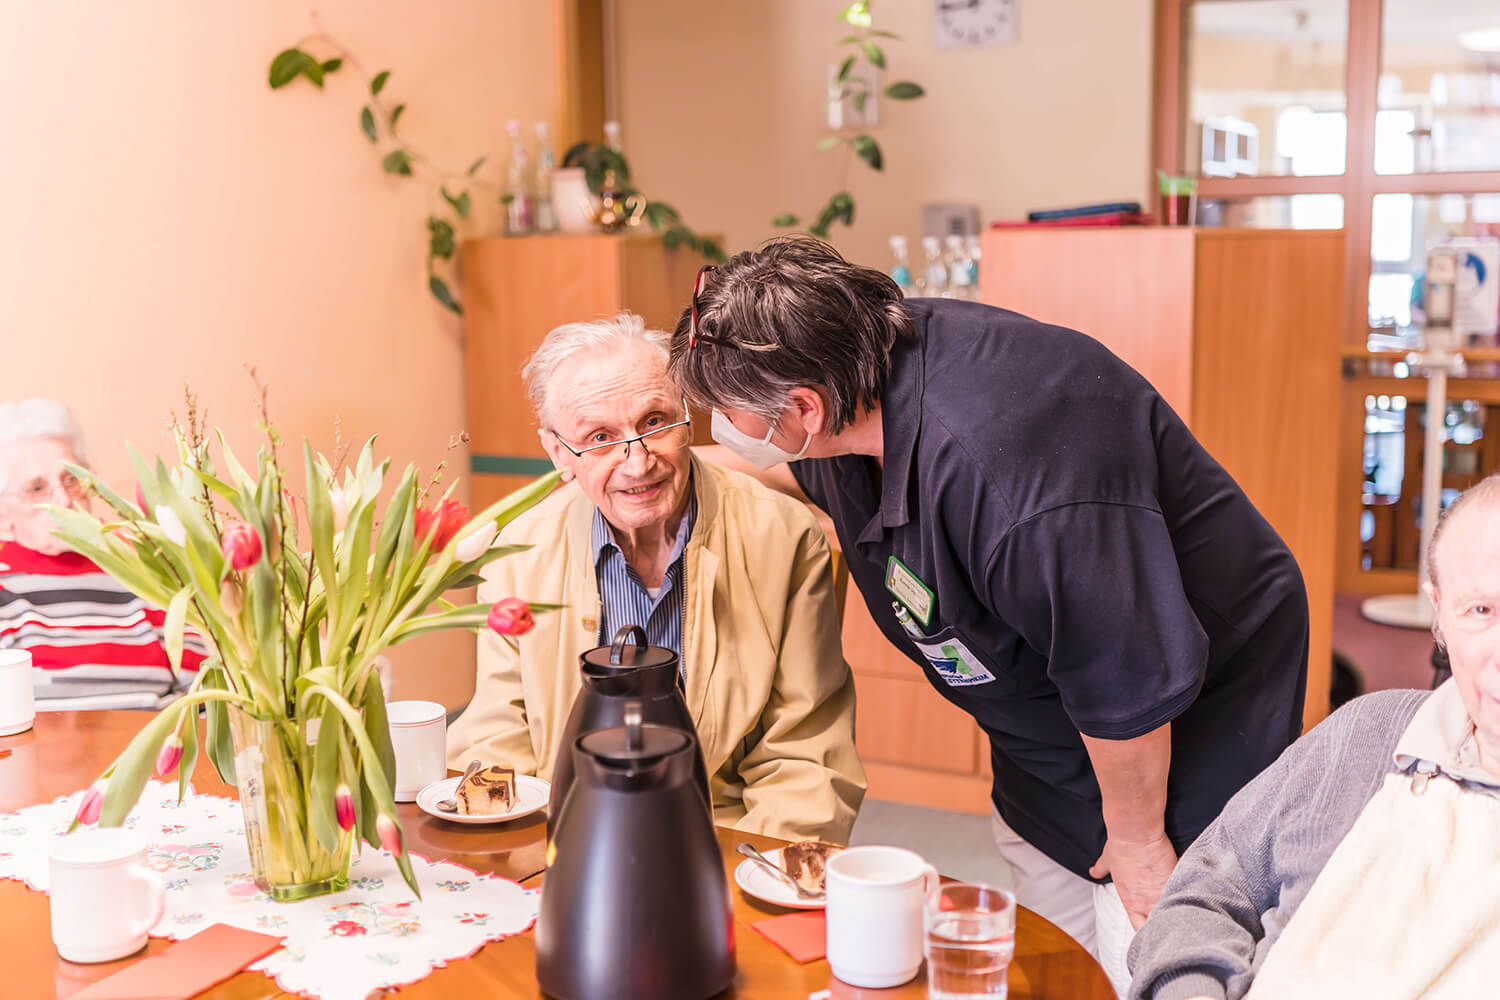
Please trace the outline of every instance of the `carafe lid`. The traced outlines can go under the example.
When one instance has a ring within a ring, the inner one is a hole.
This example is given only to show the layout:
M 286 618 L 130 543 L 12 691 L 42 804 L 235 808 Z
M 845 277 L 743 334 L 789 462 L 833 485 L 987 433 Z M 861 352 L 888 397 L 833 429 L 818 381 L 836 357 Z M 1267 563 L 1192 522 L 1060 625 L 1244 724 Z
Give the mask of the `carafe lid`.
M 674 727 L 642 723 L 640 703 L 632 702 L 626 705 L 624 725 L 590 732 L 579 739 L 578 746 L 587 754 L 607 766 L 631 769 L 648 766 L 690 748 L 692 744 L 689 735 Z
M 671 665 L 675 668 L 678 661 L 678 654 L 668 647 L 649 645 L 645 633 L 638 625 L 628 625 L 617 630 L 611 645 L 597 647 L 582 654 L 583 665 L 602 673 L 613 671 Z

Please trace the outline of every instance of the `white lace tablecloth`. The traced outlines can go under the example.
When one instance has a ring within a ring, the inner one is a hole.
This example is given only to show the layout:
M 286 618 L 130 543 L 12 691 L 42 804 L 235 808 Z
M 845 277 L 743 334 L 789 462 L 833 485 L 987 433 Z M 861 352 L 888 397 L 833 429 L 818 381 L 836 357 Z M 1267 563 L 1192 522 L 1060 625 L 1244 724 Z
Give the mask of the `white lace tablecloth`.
M 323 1000 L 364 1000 L 373 990 L 417 981 L 449 961 L 469 956 L 486 943 L 529 929 L 537 918 L 539 893 L 506 879 L 476 873 L 452 862 L 431 862 L 411 856 L 423 899 L 415 899 L 389 854 L 366 846 L 352 863 L 348 890 L 294 903 L 275 903 L 254 886 L 238 801 L 190 793 L 179 806 L 175 786 L 151 780 L 125 824 L 143 832 L 149 844 L 149 862 L 166 881 L 166 912 L 151 935 L 179 940 L 217 922 L 286 938 L 282 949 L 248 967 L 273 977 L 283 989 Z M 82 793 L 0 816 L 0 877 L 20 880 L 42 892 L 48 889 L 48 853 L 51 842 L 67 830 Z

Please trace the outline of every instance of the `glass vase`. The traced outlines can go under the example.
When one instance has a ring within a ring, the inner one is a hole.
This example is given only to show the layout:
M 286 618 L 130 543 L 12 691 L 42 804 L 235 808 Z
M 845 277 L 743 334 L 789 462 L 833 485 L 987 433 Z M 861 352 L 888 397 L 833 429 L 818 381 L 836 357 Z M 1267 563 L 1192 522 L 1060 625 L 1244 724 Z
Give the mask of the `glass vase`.
M 294 720 L 264 721 L 229 707 L 229 719 L 235 754 L 235 768 L 250 858 L 256 885 L 274 901 L 287 902 L 339 891 L 347 887 L 354 833 L 339 831 L 335 850 L 329 851 L 312 830 L 307 805 L 313 766 L 313 746 L 308 746 L 301 726 Z

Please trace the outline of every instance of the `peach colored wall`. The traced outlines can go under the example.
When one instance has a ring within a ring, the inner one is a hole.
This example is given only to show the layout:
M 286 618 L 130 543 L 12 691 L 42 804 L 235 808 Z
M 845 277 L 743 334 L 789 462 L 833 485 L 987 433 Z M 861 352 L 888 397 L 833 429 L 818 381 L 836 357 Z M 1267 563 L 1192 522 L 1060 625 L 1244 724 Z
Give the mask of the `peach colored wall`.
M 1024 217 L 1026 210 L 1099 200 L 1140 199 L 1146 195 L 1150 125 L 1152 0 L 1019 0 L 1018 40 L 1014 45 L 960 50 L 940 49 L 934 44 L 931 0 L 876 0 L 875 26 L 898 32 L 905 41 L 887 43 L 891 80 L 911 78 L 927 88 L 927 98 L 906 104 L 883 100 L 874 135 L 886 151 L 887 169 L 876 175 L 859 163 L 848 168 L 849 189 L 856 199 L 856 225 L 834 228 L 836 242 L 855 258 L 885 266 L 889 234 L 920 235 L 920 204 L 937 200 L 977 203 L 983 220 Z M 769 221 L 784 210 L 811 216 L 844 181 L 844 153 L 815 151 L 825 120 L 822 99 L 828 63 L 838 61 L 836 42 L 848 32 L 836 18 L 844 0 L 773 0 L 709 6 L 693 0 L 617 0 L 618 96 L 625 145 L 637 181 L 650 193 L 676 205 L 698 229 L 723 232 L 731 249 L 745 248 L 775 233 Z
M 0 73 L 0 212 L 6 235 L 0 246 L 0 399 L 39 394 L 69 400 L 85 428 L 97 467 L 116 484 L 129 480 L 123 442 L 149 453 L 170 446 L 161 428 L 189 382 L 238 448 L 253 452 L 256 416 L 244 363 L 255 363 L 271 386 L 273 415 L 286 437 L 330 449 L 336 417 L 347 440 L 378 433 L 398 472 L 409 460 L 431 470 L 464 425 L 461 324 L 428 298 L 423 271 L 427 198 L 423 184 L 386 176 L 356 122 L 368 81 L 346 64 L 321 93 L 302 81 L 275 93 L 265 83 L 273 54 L 311 31 L 308 4 L 285 1 L 225 4 L 175 0 L 123 3 L 58 1 L 8 5 Z M 438 0 L 422 5 L 377 5 L 348 0 L 319 0 L 321 23 L 374 70 L 393 69 L 386 96 L 409 104 L 402 131 L 431 155 L 461 171 L 480 153 L 490 153 L 491 171 L 505 163 L 504 121 L 551 118 L 555 89 L 552 5 L 538 0 Z M 450 634 L 397 649 L 398 694 L 456 703 L 472 691 L 473 638 Z M 467 453 L 451 453 L 449 475 L 466 473 Z

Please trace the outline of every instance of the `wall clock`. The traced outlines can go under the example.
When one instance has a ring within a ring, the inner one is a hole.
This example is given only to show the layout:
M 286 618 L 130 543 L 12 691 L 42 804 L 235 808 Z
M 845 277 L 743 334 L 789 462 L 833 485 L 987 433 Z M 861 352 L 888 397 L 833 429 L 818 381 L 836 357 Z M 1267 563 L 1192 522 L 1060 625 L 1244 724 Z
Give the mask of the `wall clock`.
M 1010 43 L 1014 41 L 1017 0 L 933 0 L 935 12 L 936 42 L 939 47 L 968 47 Z

